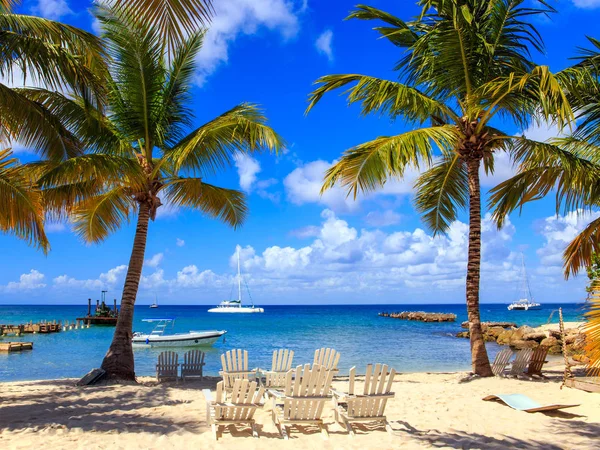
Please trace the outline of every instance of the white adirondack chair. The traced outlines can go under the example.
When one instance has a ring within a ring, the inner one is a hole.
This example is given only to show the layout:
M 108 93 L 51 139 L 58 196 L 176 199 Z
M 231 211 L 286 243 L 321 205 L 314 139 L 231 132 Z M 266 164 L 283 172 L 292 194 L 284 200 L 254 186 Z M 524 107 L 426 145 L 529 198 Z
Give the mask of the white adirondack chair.
M 186 378 L 203 378 L 203 369 L 205 356 L 204 352 L 197 350 L 191 350 L 186 352 L 184 356 L 184 361 L 181 367 L 181 377 L 185 383 Z
M 265 378 L 264 386 L 267 388 L 284 388 L 287 373 L 292 367 L 294 351 L 286 349 L 280 349 L 273 352 L 272 365 L 271 370 L 264 372 Z
M 493 363 L 491 367 L 492 371 L 495 376 L 502 376 L 504 370 L 509 363 L 509 361 L 513 354 L 513 351 L 509 348 L 507 348 L 502 350 L 497 354 Z
M 520 350 L 517 354 L 514 361 L 512 363 L 511 368 L 507 376 L 513 376 L 518 378 L 524 376 L 524 372 L 528 365 L 531 359 L 533 353 L 533 349 L 525 348 L 527 349 Z
M 331 398 L 329 391 L 333 377 L 334 371 L 319 365 L 313 365 L 312 370 L 309 363 L 304 366 L 300 366 L 287 372 L 284 391 L 269 390 L 269 394 L 273 397 L 272 420 L 286 441 L 289 437 L 288 425 L 313 425 L 318 426 L 324 439 L 328 438 L 327 428 L 323 423 L 321 417 L 325 403 Z
M 392 385 L 396 372 L 393 368 L 388 371 L 388 365 L 376 364 L 374 368 L 372 364 L 368 364 L 366 371 L 365 380 L 362 394 L 355 395 L 355 381 L 356 371 L 355 367 L 351 368 L 349 374 L 349 388 L 348 395 L 334 390 L 333 397 L 335 416 L 336 422 L 343 423 L 346 427 L 351 437 L 355 434 L 351 424 L 354 422 L 380 422 L 384 424 L 387 431 L 391 433 L 393 431 L 384 414 L 388 399 L 394 398 L 395 394 L 391 391 Z
M 255 380 L 257 373 L 256 369 L 252 370 L 248 370 L 248 352 L 245 350 L 236 349 L 225 352 L 227 353 L 221 355 L 222 369 L 219 373 L 222 377 L 226 391 L 232 391 L 235 380 Z
M 318 365 L 324 366 L 327 370 L 331 370 L 338 371 L 337 366 L 340 358 L 340 354 L 336 350 L 329 348 L 322 348 L 316 350 L 314 356 L 314 360 L 313 364 Z
M 170 351 L 166 351 L 160 353 L 158 357 L 158 361 L 156 365 L 156 376 L 158 381 L 160 382 L 167 379 L 178 379 L 178 353 Z
M 233 425 L 247 424 L 251 425 L 253 437 L 259 438 L 255 425 L 254 415 L 257 408 L 264 406 L 261 402 L 264 392 L 264 387 L 257 387 L 257 382 L 244 379 L 237 379 L 233 384 L 230 401 L 226 401 L 226 393 L 223 381 L 217 383 L 216 398 L 214 401 L 210 389 L 204 389 L 203 393 L 206 399 L 207 405 L 207 420 L 211 425 L 215 440 L 218 439 L 219 426 L 234 424 Z

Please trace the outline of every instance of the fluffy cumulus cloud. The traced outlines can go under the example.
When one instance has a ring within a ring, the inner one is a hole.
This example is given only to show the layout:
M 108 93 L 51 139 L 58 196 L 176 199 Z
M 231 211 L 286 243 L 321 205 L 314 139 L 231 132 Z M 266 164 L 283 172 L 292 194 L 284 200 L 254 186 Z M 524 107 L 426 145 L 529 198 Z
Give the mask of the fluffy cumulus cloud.
M 237 153 L 234 157 L 235 164 L 238 173 L 240 186 L 244 191 L 249 192 L 251 191 L 257 179 L 257 175 L 261 170 L 259 162 L 254 158 L 249 155 L 241 153 Z
M 318 52 L 326 56 L 330 62 L 333 61 L 333 51 L 332 46 L 333 34 L 332 30 L 328 29 L 323 32 L 317 39 L 315 43 L 315 46 Z
M 294 11 L 294 3 L 287 0 L 230 0 L 214 2 L 215 14 L 208 32 L 205 37 L 203 47 L 198 56 L 199 71 L 196 78 L 197 84 L 202 85 L 208 76 L 213 73 L 220 64 L 229 62 L 229 46 L 242 35 L 253 35 L 262 29 L 266 29 L 278 35 L 284 42 L 296 36 L 299 30 L 298 11 Z
M 600 0 L 573 0 L 573 4 L 577 7 L 585 9 L 589 9 L 600 8 Z
M 73 12 L 69 6 L 66 0 L 38 0 L 36 5 L 32 8 L 32 12 L 48 19 L 54 20 L 58 20 L 65 16 L 73 14 Z
M 31 269 L 29 273 L 22 274 L 17 282 L 9 282 L 7 285 L 0 287 L 2 291 L 9 293 L 26 291 L 26 292 L 38 289 L 46 288 L 45 275 L 37 270 Z
M 148 267 L 155 268 L 159 266 L 163 259 L 164 255 L 163 253 L 157 253 L 150 258 L 145 260 L 144 265 Z
M 178 238 L 176 240 L 176 244 L 178 247 L 182 247 L 185 246 L 185 240 Z

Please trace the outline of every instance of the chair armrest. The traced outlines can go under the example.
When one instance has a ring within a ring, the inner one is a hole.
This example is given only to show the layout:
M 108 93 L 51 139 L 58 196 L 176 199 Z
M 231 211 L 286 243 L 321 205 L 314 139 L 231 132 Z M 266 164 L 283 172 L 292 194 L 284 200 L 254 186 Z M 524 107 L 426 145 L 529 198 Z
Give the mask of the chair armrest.
M 269 395 L 279 398 L 284 398 L 285 396 L 286 395 L 282 392 L 277 390 L 268 389 L 267 391 Z
M 207 403 L 212 403 L 213 401 L 213 397 L 212 393 L 210 389 L 203 389 L 202 392 L 205 397 Z
M 337 400 L 343 400 L 347 398 L 354 397 L 346 393 L 332 389 L 330 391 Z

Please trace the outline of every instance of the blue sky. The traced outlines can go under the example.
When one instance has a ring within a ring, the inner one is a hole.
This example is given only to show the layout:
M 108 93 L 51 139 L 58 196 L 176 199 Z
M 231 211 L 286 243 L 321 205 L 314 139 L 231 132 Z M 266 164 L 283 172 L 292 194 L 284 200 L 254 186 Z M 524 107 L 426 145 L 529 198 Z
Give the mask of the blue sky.
M 382 135 L 398 133 L 407 128 L 405 124 L 378 117 L 360 117 L 357 107 L 347 107 L 344 99 L 334 94 L 325 98 L 308 116 L 303 115 L 313 80 L 328 73 L 362 73 L 388 78 L 395 77 L 391 69 L 400 56 L 396 47 L 378 38 L 368 22 L 342 20 L 354 7 L 356 0 L 222 0 L 215 2 L 217 13 L 200 57 L 193 103 L 198 125 L 245 100 L 261 104 L 272 125 L 287 141 L 287 149 L 278 156 L 266 154 L 238 159 L 237 165 L 211 182 L 244 190 L 249 194 L 250 215 L 244 227 L 236 231 L 193 212 L 164 207 L 150 229 L 139 303 L 150 303 L 156 294 L 162 304 L 213 304 L 229 297 L 234 272 L 232 263 L 236 245 L 241 245 L 244 272 L 256 304 L 319 303 L 458 303 L 463 301 L 466 252 L 465 215 L 451 227 L 448 235 L 433 238 L 413 209 L 412 183 L 416 174 L 410 172 L 405 180 L 389 183 L 382 192 L 352 201 L 339 188 L 318 196 L 324 170 L 347 148 Z M 11 236 L 0 236 L 0 247 L 4 256 L 0 273 L 0 303 L 84 303 L 88 297 L 98 297 L 101 289 L 109 289 L 109 297 L 119 298 L 133 238 L 134 225 L 126 226 L 100 246 L 85 245 L 71 232 L 68 224 L 51 224 L 48 229 L 53 250 L 46 256 Z M 573 213 L 555 216 L 553 202 L 549 199 L 528 206 L 521 216 L 513 215 L 504 230 L 497 231 L 488 219 L 484 219 L 484 245 L 481 298 L 483 302 L 508 302 L 516 299 L 521 255 L 524 251 L 534 296 L 542 302 L 583 300 L 585 275 L 565 283 L 561 271 L 561 250 L 591 218 Z M 547 46 L 547 55 L 536 55 L 536 61 L 558 71 L 567 66 L 577 47 L 586 46 L 585 35 L 594 35 L 600 15 L 600 0 L 571 0 L 556 3 L 560 13 L 536 22 Z M 71 0 L 25 0 L 22 10 L 93 30 L 90 2 Z M 417 11 L 413 1 L 372 1 L 368 3 L 408 20 Z M 507 159 L 500 154 L 495 175 L 482 180 L 484 191 L 513 173 Z M 541 140 L 556 135 L 556 130 L 543 127 L 526 130 L 527 135 Z M 34 156 L 19 148 L 18 156 L 27 161 Z

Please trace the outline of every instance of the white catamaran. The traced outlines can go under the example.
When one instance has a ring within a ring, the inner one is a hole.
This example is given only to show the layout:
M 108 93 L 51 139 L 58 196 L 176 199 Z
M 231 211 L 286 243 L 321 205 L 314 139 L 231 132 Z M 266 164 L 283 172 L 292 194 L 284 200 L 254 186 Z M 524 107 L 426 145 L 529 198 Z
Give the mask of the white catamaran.
M 527 311 L 530 310 L 541 310 L 541 304 L 534 302 L 531 292 L 527 275 L 524 261 L 524 257 L 522 254 L 521 286 L 520 290 L 521 292 L 520 299 L 510 304 L 507 308 L 512 311 L 515 310 Z
M 139 332 L 133 333 L 132 346 L 136 348 L 148 347 L 152 348 L 161 347 L 182 347 L 205 346 L 210 346 L 216 342 L 227 331 L 221 330 L 199 331 L 190 331 L 186 333 L 166 334 L 164 333 L 167 326 L 174 323 L 174 318 L 154 318 L 152 319 L 142 319 L 143 322 L 156 323 L 155 327 L 150 334 Z
M 236 248 L 237 252 L 237 264 L 238 272 L 237 276 L 238 292 L 238 299 L 236 300 L 223 301 L 216 307 L 209 309 L 208 312 L 213 313 L 263 313 L 265 309 L 254 306 L 253 302 L 251 306 L 243 306 L 242 303 L 241 286 L 242 280 L 240 266 L 240 247 L 239 244 Z M 249 294 L 249 296 L 252 303 L 252 300 Z

